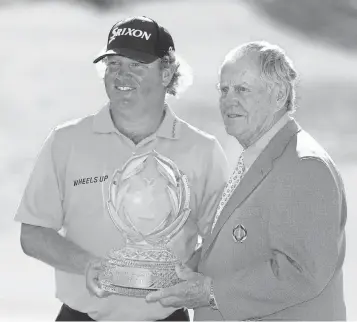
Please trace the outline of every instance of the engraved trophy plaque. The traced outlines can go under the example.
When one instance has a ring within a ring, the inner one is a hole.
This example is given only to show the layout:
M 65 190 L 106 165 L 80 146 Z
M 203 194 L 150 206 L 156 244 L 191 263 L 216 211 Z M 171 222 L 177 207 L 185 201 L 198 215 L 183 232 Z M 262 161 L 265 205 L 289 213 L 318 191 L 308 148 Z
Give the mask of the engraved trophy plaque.
M 181 262 L 168 247 L 169 241 L 178 233 L 185 223 L 190 213 L 189 205 L 190 197 L 190 191 L 187 177 L 181 172 L 173 161 L 152 150 L 151 152 L 130 158 L 120 170 L 116 170 L 109 186 L 109 198 L 107 205 L 110 216 L 117 229 L 121 232 L 126 240 L 126 244 L 121 248 L 111 250 L 108 255 L 108 264 L 99 276 L 99 283 L 104 290 L 121 295 L 136 297 L 144 297 L 150 292 L 174 285 L 181 281 L 176 275 L 175 266 Z

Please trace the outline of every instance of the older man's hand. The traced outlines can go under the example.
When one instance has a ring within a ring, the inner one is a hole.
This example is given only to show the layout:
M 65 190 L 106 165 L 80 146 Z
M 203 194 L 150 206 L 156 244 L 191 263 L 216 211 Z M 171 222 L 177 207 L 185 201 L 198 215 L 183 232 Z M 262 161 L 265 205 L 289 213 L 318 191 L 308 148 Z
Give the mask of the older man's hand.
M 146 300 L 148 302 L 155 302 L 159 301 L 163 306 L 180 308 L 181 307 L 185 307 L 191 309 L 209 305 L 209 296 L 210 292 L 211 278 L 198 273 L 195 273 L 186 266 L 182 268 L 178 266 L 176 268 L 176 272 L 179 278 L 184 281 L 174 286 L 153 292 L 147 295 Z

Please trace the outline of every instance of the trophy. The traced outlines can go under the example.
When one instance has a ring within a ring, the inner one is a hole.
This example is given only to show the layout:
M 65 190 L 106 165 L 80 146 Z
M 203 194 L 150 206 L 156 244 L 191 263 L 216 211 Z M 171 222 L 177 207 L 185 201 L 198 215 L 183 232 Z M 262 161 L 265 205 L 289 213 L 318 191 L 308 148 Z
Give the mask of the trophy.
M 108 254 L 108 263 L 98 277 L 101 288 L 112 293 L 134 297 L 144 297 L 149 293 L 158 289 L 172 286 L 180 282 L 174 267 L 181 262 L 168 246 L 169 241 L 177 234 L 186 222 L 190 212 L 189 204 L 190 198 L 190 192 L 188 180 L 173 161 L 153 151 L 147 153 L 130 158 L 121 169 L 115 171 L 109 186 L 109 197 L 107 204 L 109 214 L 114 224 L 127 241 L 123 247 L 110 250 Z

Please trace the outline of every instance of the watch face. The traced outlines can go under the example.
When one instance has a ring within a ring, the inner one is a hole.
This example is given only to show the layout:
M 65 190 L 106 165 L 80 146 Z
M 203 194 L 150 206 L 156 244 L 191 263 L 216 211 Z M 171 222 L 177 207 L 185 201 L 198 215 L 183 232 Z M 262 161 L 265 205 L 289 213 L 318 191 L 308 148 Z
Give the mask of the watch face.
M 210 299 L 210 303 L 209 303 L 211 307 L 211 308 L 216 309 L 217 309 L 217 307 L 214 297 L 211 297 Z
M 213 290 L 213 286 L 211 283 L 210 293 L 209 300 L 209 304 L 211 308 L 216 309 L 217 309 L 217 305 L 214 295 Z

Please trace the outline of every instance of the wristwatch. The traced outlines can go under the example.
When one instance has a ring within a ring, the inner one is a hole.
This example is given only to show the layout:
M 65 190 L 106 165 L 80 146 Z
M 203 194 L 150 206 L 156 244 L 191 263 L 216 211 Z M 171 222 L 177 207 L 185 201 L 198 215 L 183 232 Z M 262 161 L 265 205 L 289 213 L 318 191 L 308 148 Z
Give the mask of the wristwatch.
M 218 310 L 218 306 L 216 300 L 214 296 L 213 283 L 212 279 L 210 285 L 210 286 L 209 303 L 210 307 L 215 310 Z

